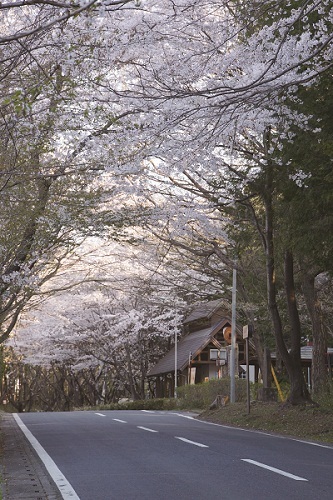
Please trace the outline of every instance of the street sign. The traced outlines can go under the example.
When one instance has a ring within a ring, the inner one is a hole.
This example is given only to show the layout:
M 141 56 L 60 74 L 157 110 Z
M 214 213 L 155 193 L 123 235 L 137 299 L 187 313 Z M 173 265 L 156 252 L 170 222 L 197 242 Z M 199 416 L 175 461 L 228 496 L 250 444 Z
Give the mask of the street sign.
M 253 326 L 248 324 L 248 325 L 243 326 L 243 339 L 250 338 L 252 336 L 253 330 Z

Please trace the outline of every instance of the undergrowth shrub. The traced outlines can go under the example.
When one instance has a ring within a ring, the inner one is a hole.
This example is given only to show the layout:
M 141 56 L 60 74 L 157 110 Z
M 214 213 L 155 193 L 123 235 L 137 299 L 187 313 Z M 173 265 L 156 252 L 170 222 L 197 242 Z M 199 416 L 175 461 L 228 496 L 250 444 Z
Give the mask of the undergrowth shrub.
M 186 385 L 178 388 L 179 406 L 181 408 L 196 409 L 204 409 L 210 406 L 216 398 L 217 395 L 228 396 L 230 395 L 230 378 L 225 378 L 221 379 L 211 380 L 200 384 L 190 385 Z M 240 379 L 235 379 L 235 390 L 236 402 L 246 401 L 246 380 Z
M 230 396 L 230 378 L 211 380 L 200 384 L 180 386 L 177 390 L 178 399 L 159 398 L 124 402 L 104 405 L 100 405 L 96 408 L 100 410 L 181 410 L 206 409 L 211 405 L 218 395 L 225 396 Z M 246 380 L 240 379 L 235 379 L 235 390 L 236 402 L 246 401 Z
M 121 402 L 123 403 L 118 403 L 103 405 L 99 405 L 98 408 L 100 410 L 153 410 L 170 410 L 178 408 L 177 400 L 173 399 L 161 398 L 157 398 L 155 399 L 140 400 Z

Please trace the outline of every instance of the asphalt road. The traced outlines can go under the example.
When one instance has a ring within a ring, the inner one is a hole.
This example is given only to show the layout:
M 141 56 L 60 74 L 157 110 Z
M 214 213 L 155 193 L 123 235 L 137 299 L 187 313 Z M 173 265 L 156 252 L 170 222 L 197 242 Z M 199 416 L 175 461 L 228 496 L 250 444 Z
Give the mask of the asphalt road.
M 20 414 L 23 424 L 22 430 L 26 433 L 52 475 L 66 500 L 198 500 L 217 499 L 240 500 L 264 499 L 275 500 L 324 500 L 333 498 L 333 447 L 323 446 L 272 435 L 211 424 L 194 419 L 185 414 L 169 412 L 121 411 L 53 413 L 34 413 Z

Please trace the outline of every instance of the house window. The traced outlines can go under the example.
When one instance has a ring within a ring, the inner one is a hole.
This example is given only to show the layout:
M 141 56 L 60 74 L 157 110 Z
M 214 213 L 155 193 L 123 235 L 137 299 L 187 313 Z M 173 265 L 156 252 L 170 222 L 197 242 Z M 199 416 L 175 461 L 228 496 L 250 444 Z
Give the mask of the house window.
M 210 360 L 218 360 L 216 359 L 226 360 L 227 358 L 227 350 L 225 349 L 219 349 L 221 350 L 215 349 L 210 349 Z

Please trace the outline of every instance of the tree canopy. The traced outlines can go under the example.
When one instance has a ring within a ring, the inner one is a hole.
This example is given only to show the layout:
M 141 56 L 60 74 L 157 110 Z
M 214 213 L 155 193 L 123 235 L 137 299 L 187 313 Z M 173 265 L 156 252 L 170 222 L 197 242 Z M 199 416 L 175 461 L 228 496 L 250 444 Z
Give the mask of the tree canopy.
M 330 0 L 261 1 L 217 0 L 132 1 L 1 3 L 0 12 L 6 29 L 0 39 L 0 60 L 4 75 L 0 83 L 1 134 L 0 152 L 1 194 L 1 246 L 2 284 L 0 301 L 3 340 L 8 337 L 25 305 L 60 268 L 60 264 L 86 236 L 100 236 L 146 248 L 155 245 L 164 265 L 156 268 L 162 282 L 174 275 L 176 284 L 180 265 L 207 285 L 207 278 L 214 284 L 203 297 L 230 296 L 230 270 L 237 265 L 241 282 L 239 320 L 257 321 L 255 338 L 258 355 L 266 342 L 276 346 L 290 377 L 292 403 L 310 399 L 300 364 L 300 346 L 307 336 L 314 341 L 314 387 L 327 386 L 325 360 L 330 314 L 317 305 L 328 288 L 317 288 L 321 276 L 328 286 L 332 269 L 331 249 L 332 203 L 332 33 L 333 9 Z M 179 294 L 181 298 L 185 281 L 179 280 Z M 273 335 L 266 333 L 271 323 Z

